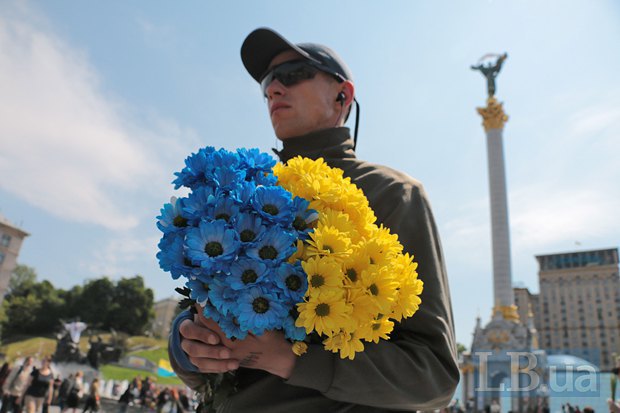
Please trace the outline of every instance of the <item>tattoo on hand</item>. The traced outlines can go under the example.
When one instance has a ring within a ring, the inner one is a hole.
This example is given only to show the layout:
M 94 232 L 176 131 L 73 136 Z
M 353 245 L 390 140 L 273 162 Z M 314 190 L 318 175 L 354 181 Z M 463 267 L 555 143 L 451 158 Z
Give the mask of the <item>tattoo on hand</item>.
M 256 364 L 260 358 L 260 356 L 264 353 L 260 352 L 250 352 L 250 354 L 242 360 L 241 361 L 239 365 L 245 367 L 251 366 Z

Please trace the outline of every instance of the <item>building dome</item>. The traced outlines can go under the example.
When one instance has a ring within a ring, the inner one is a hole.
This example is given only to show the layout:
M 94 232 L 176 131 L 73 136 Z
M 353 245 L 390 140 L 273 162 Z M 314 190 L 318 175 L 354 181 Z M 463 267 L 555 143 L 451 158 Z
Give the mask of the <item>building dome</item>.
M 569 370 L 576 371 L 582 371 L 586 370 L 598 372 L 599 371 L 598 367 L 584 359 L 572 355 L 562 354 L 556 355 L 547 355 L 547 367 L 549 368 L 554 367 L 554 371 L 564 371 Z

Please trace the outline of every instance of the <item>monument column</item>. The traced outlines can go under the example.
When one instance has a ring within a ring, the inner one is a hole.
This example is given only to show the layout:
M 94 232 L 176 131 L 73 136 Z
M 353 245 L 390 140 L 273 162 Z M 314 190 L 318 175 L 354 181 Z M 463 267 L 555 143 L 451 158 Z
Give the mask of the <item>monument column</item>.
M 494 65 L 472 67 L 472 69 L 480 70 L 487 79 L 488 92 L 487 107 L 477 108 L 478 113 L 482 116 L 486 135 L 491 217 L 493 270 L 494 300 L 493 316 L 501 316 L 507 320 L 518 321 L 519 319 L 514 300 L 512 285 L 507 194 L 505 172 L 503 142 L 503 128 L 508 119 L 503 109 L 503 105 L 495 99 L 495 79 L 507 55 L 503 54 Z

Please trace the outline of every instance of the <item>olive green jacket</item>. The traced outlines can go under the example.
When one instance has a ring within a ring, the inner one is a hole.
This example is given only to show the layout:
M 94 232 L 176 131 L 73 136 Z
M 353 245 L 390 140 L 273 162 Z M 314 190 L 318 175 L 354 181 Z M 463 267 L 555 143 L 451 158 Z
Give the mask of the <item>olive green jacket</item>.
M 218 412 L 251 413 L 261 412 L 278 413 L 333 412 L 348 413 L 431 410 L 446 406 L 451 400 L 459 379 L 451 304 L 448 284 L 440 242 L 431 209 L 422 185 L 410 176 L 386 167 L 356 159 L 348 128 L 334 128 L 284 140 L 283 151 L 278 153 L 283 163 L 298 155 L 314 159 L 321 157 L 331 166 L 342 169 L 345 176 L 362 189 L 377 217 L 377 224 L 383 224 L 399 237 L 405 251 L 415 255 L 420 279 L 424 282 L 420 308 L 413 316 L 396 325 L 389 341 L 382 340 L 377 344 L 365 342 L 365 351 L 357 354 L 354 360 L 340 359 L 339 355 L 324 350 L 322 345 L 310 345 L 307 353 L 299 357 L 291 377 L 286 380 L 259 370 L 238 369 L 239 391 L 230 397 L 219 407 Z M 199 391 L 204 390 L 205 380 L 203 375 L 182 370 L 172 356 L 170 362 L 180 378 L 190 387 Z

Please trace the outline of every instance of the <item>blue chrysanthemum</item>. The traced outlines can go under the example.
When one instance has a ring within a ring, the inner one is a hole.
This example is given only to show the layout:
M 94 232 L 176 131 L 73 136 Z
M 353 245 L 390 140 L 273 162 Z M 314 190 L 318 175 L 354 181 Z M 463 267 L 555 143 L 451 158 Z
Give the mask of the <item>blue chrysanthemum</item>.
M 165 204 L 161 210 L 161 215 L 157 217 L 157 227 L 165 234 L 183 229 L 188 226 L 188 219 L 183 211 L 185 198 L 181 198 L 171 197 L 170 203 Z
M 239 299 L 239 314 L 238 321 L 242 328 L 252 332 L 257 335 L 261 334 L 266 330 L 280 328 L 284 319 L 287 315 L 287 310 L 279 301 L 276 295 L 259 286 L 257 286 L 246 290 L 242 290 Z
M 203 307 L 207 303 L 208 299 L 208 295 L 210 290 L 213 283 L 213 277 L 201 275 L 202 276 L 193 277 L 186 282 L 186 286 L 190 289 L 190 298 L 194 300 Z
M 201 304 L 205 316 L 218 322 L 228 337 L 244 338 L 249 331 L 259 334 L 268 329 L 284 328 L 288 338 L 302 339 L 306 330 L 294 327 L 294 317 L 289 312 L 307 289 L 307 281 L 301 268 L 282 263 L 295 251 L 295 242 L 298 237 L 307 237 L 308 229 L 295 220 L 308 223 L 313 212 L 307 210 L 309 202 L 299 199 L 293 200 L 291 194 L 282 188 L 276 186 L 277 180 L 272 171 L 275 161 L 271 156 L 256 149 L 240 149 L 235 152 L 207 147 L 188 157 L 181 172 L 175 173 L 174 187 L 186 186 L 192 190 L 186 199 L 174 199 L 162 208 L 157 225 L 164 234 L 159 244 L 158 260 L 162 269 L 170 272 L 174 280 L 183 275 L 189 278 L 186 284 L 190 290 L 190 297 Z
M 226 278 L 216 278 L 210 285 L 209 296 L 209 300 L 222 315 L 226 315 L 238 307 L 239 291 L 232 289 Z
M 239 339 L 243 339 L 247 336 L 248 332 L 247 330 L 243 330 L 237 320 L 237 316 L 230 311 L 226 316 L 221 316 L 218 322 L 218 325 L 229 339 L 235 338 Z
M 196 153 L 189 156 L 185 161 L 186 167 L 180 172 L 174 173 L 177 177 L 173 182 L 176 190 L 182 186 L 190 188 L 194 188 L 200 185 L 204 185 L 206 182 L 206 178 L 205 174 L 212 169 L 214 148 L 209 146 L 201 149 Z
M 277 177 L 270 172 L 269 173 L 261 172 L 257 172 L 253 177 L 257 184 L 262 186 L 269 187 L 276 185 L 277 181 Z
M 228 222 L 239 213 L 239 207 L 234 200 L 229 197 L 220 196 L 216 201 L 214 205 L 212 213 L 212 217 L 217 220 L 222 220 Z
M 275 269 L 275 283 L 282 291 L 284 296 L 291 300 L 294 303 L 301 302 L 308 288 L 307 276 L 300 265 L 294 265 L 284 262 Z
M 239 248 L 241 244 L 238 238 L 237 232 L 228 228 L 223 220 L 218 220 L 211 222 L 202 221 L 198 228 L 189 229 L 186 237 L 187 255 L 193 263 L 200 263 L 200 266 L 210 272 L 227 269 L 228 265 L 236 258 Z
M 309 201 L 297 196 L 293 200 L 293 213 L 294 217 L 292 226 L 297 232 L 300 239 L 305 240 L 309 238 L 309 234 L 312 230 L 309 224 L 318 219 L 318 212 L 312 209 L 308 209 L 309 205 Z
M 233 170 L 239 170 L 241 161 L 240 156 L 236 153 L 228 151 L 223 148 L 213 153 L 213 164 L 214 168 L 225 168 Z
M 226 191 L 231 191 L 238 187 L 240 183 L 245 181 L 246 171 L 242 170 L 238 170 L 230 168 L 224 167 L 218 167 L 213 171 L 212 178 L 215 184 L 220 188 Z
M 212 208 L 216 200 L 216 193 L 212 187 L 202 186 L 192 191 L 184 202 L 184 206 L 183 210 L 190 221 L 196 225 L 204 218 L 208 217 L 211 213 Z
M 239 148 L 237 152 L 240 158 L 241 163 L 241 167 L 247 168 L 249 172 L 248 175 L 252 176 L 257 172 L 269 172 L 276 163 L 275 159 L 267 153 L 262 152 L 257 148 L 248 149 L 244 148 Z
M 192 264 L 190 260 L 184 255 L 184 244 L 185 232 L 179 231 L 180 232 L 165 234 L 158 244 L 160 250 L 156 256 L 159 262 L 160 268 L 165 271 L 169 271 L 173 279 L 177 279 L 181 276 L 189 277 L 193 275 L 197 275 L 201 273 L 201 268 Z
M 251 287 L 262 281 L 268 275 L 268 267 L 262 262 L 256 260 L 245 258 L 243 258 L 231 264 L 230 269 L 230 274 L 228 277 L 228 281 L 231 287 L 236 290 L 239 290 Z
M 202 312 L 205 317 L 214 321 L 219 324 L 224 317 L 209 301 L 207 301 L 202 309 Z
M 161 250 L 156 254 L 160 267 L 163 271 L 170 271 L 174 264 L 178 262 L 183 262 L 183 247 L 184 235 L 179 236 L 179 233 L 170 233 L 163 236 L 158 244 L 158 248 Z M 178 278 L 173 275 L 174 280 Z
M 283 320 L 283 327 L 286 338 L 296 341 L 303 341 L 306 337 L 307 333 L 304 327 L 297 327 L 295 324 L 295 320 L 290 314 Z
M 251 209 L 250 201 L 254 194 L 257 187 L 256 183 L 253 181 L 244 181 L 233 191 L 229 194 L 241 207 L 245 211 Z
M 238 232 L 240 241 L 244 244 L 255 242 L 257 240 L 262 236 L 266 229 L 266 227 L 262 224 L 262 220 L 257 216 L 243 213 L 238 215 L 234 225 L 235 230 Z
M 281 187 L 276 186 L 272 187 L 258 187 L 251 201 L 256 212 L 267 221 L 278 223 L 284 226 L 290 225 L 293 221 L 293 205 L 291 193 Z
M 264 232 L 263 237 L 257 241 L 254 245 L 250 246 L 246 251 L 247 256 L 264 262 L 269 266 L 275 266 L 285 260 L 297 250 L 293 244 L 296 238 L 293 233 L 285 231 L 281 227 L 274 226 Z

